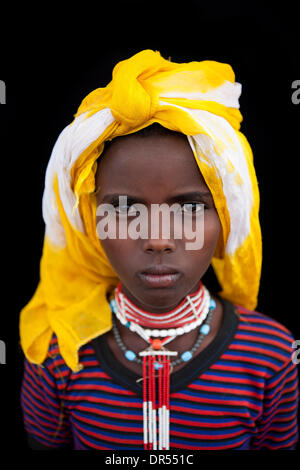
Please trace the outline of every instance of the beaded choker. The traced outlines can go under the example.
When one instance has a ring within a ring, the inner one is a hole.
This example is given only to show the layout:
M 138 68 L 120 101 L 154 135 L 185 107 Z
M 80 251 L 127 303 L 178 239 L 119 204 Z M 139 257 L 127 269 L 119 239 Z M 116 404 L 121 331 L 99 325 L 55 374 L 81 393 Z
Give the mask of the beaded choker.
M 169 312 L 161 314 L 151 314 L 135 306 L 122 291 L 121 282 L 115 291 L 115 298 L 110 301 L 112 311 L 123 325 L 143 338 L 150 345 L 145 349 L 137 354 L 125 346 L 120 337 L 115 320 L 113 318 L 113 331 L 117 343 L 128 360 L 137 362 L 143 365 L 143 377 L 138 381 L 143 380 L 143 411 L 144 433 L 144 450 L 169 450 L 169 392 L 170 376 L 173 366 L 189 361 L 200 345 L 204 337 L 209 333 L 211 318 L 216 305 L 213 299 L 211 299 L 208 291 L 200 281 L 198 290 L 194 293 L 187 296 L 176 308 Z M 200 326 L 199 335 L 192 349 L 183 353 L 181 357 L 171 362 L 170 358 L 178 355 L 178 351 L 171 351 L 164 347 L 177 336 L 186 333 Z M 155 388 L 158 381 L 158 394 Z

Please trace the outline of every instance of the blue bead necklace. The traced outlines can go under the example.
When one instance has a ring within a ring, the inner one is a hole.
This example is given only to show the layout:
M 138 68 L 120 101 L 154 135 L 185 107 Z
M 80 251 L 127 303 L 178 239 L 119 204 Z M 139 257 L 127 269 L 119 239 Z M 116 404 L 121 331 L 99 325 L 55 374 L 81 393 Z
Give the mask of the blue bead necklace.
M 205 336 L 207 336 L 210 331 L 210 325 L 212 316 L 216 306 L 214 299 L 210 298 L 209 311 L 205 322 L 199 329 L 199 333 L 197 339 L 195 343 L 191 349 L 183 352 L 179 358 L 170 362 L 173 367 L 178 365 L 184 362 L 190 361 L 202 342 Z M 122 340 L 115 321 L 114 315 L 112 316 L 113 330 L 114 336 L 117 343 L 120 348 L 123 352 L 127 360 L 137 362 L 135 363 L 143 364 L 143 360 L 137 356 L 135 352 L 131 350 L 126 347 Z M 115 302 L 111 300 L 110 305 L 113 314 L 115 313 Z M 154 367 L 157 371 L 161 365 L 157 362 L 154 362 Z M 130 326 L 130 322 L 125 325 L 128 329 Z

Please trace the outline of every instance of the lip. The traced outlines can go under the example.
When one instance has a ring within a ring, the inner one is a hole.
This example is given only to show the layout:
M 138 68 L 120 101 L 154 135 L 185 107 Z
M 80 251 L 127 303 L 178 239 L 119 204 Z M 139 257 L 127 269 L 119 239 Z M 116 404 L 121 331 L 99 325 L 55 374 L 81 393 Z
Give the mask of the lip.
M 167 266 L 156 266 L 150 267 L 138 273 L 138 275 L 144 284 L 149 287 L 160 288 L 173 286 L 177 282 L 181 275 L 182 274 L 175 269 Z

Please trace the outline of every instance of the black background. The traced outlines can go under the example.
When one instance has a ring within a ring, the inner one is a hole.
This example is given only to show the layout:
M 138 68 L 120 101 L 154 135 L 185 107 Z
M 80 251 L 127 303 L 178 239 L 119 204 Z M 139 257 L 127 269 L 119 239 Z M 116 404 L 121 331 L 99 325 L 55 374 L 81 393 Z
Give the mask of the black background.
M 0 323 L 0 339 L 6 342 L 6 365 L 0 365 L 0 377 L 1 449 L 10 448 L 26 451 L 19 399 L 22 370 L 22 355 L 19 345 L 18 323 L 20 310 L 30 299 L 38 283 L 44 228 L 41 208 L 45 171 L 53 146 L 61 130 L 70 123 L 82 99 L 93 89 L 104 86 L 111 80 L 112 69 L 117 62 L 147 48 L 160 51 L 163 56 L 177 62 L 198 61 L 208 59 L 228 63 L 233 67 L 238 82 L 242 83 L 241 111 L 244 118 L 241 129 L 248 139 L 253 150 L 261 197 L 260 215 L 263 235 L 263 269 L 257 310 L 273 317 L 290 329 L 296 339 L 300 339 L 298 289 L 299 243 L 298 203 L 299 179 L 299 154 L 300 106 L 292 103 L 292 82 L 300 78 L 300 52 L 297 30 L 299 23 L 292 5 L 279 10 L 238 3 L 212 4 L 209 8 L 200 2 L 125 2 L 103 6 L 90 3 L 59 5 L 45 3 L 41 6 L 15 6 L 15 11 L 5 12 L 2 19 L 1 46 L 0 79 L 6 83 L 6 105 L 0 105 L 1 141 L 2 261 L 2 274 L 4 282 Z

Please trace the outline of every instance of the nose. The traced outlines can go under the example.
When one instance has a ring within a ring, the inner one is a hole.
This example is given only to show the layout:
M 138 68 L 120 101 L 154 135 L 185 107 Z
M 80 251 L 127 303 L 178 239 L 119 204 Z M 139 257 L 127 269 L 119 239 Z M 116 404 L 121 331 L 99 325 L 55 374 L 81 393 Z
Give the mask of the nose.
M 175 241 L 173 236 L 174 230 L 174 219 L 166 207 L 161 208 L 154 205 L 148 213 L 148 238 L 143 240 L 143 246 L 144 252 L 153 253 L 157 252 L 158 253 L 162 252 L 169 253 L 174 252 L 176 247 Z
M 155 239 L 151 238 L 144 241 L 144 245 L 143 248 L 146 253 L 150 253 L 161 252 L 170 253 L 175 251 L 175 244 L 174 240 L 170 239 L 159 238 Z

